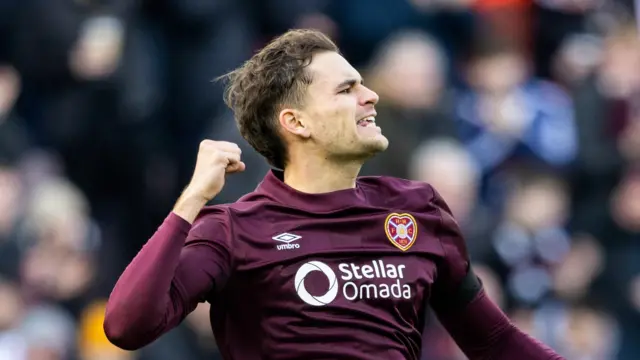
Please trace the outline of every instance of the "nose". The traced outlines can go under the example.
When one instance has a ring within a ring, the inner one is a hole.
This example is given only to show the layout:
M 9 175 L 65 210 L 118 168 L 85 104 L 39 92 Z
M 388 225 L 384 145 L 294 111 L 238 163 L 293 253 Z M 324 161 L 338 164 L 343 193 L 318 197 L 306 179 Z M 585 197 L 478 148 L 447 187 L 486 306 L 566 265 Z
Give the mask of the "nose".
M 379 98 L 378 94 L 374 91 L 364 86 L 362 86 L 363 90 L 362 97 L 361 96 L 362 105 L 375 105 L 379 102 Z

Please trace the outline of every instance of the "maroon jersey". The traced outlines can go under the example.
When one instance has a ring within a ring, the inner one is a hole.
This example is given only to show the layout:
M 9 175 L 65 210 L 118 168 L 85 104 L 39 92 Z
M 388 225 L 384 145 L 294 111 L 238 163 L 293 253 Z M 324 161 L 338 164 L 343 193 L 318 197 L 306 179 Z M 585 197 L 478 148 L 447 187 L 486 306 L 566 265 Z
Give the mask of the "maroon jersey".
M 212 328 L 224 359 L 419 359 L 426 308 L 430 303 L 454 338 L 471 358 L 513 359 L 560 359 L 552 351 L 518 331 L 486 297 L 477 280 L 469 270 L 469 260 L 459 230 L 442 198 L 427 184 L 386 177 L 361 177 L 355 188 L 322 194 L 301 193 L 287 186 L 275 172 L 270 172 L 256 190 L 235 203 L 205 208 L 192 226 L 172 213 L 122 275 L 110 298 L 105 324 L 107 335 L 118 346 L 133 349 L 144 346 L 175 326 L 200 302 L 210 301 Z

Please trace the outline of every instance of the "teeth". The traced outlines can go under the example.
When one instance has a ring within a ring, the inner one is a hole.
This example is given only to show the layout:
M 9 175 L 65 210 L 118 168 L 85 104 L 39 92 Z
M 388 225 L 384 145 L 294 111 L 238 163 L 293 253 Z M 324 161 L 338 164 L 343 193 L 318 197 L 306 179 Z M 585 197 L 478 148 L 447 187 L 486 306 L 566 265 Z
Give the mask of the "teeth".
M 358 125 L 367 126 L 370 124 L 375 124 L 375 117 L 373 116 L 369 116 L 358 121 L 357 123 Z

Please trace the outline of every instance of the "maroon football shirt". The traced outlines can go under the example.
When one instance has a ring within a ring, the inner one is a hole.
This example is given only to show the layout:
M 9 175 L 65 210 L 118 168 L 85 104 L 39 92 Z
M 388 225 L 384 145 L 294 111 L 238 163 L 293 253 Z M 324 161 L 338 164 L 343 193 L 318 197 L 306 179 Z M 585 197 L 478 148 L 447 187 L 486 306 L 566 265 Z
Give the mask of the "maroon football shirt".
M 479 288 L 470 296 L 460 290 L 468 276 L 469 262 L 462 237 L 446 205 L 437 193 L 427 184 L 386 177 L 359 177 L 356 188 L 321 194 L 300 193 L 283 183 L 278 172 L 271 171 L 256 190 L 235 203 L 205 208 L 192 226 L 172 213 L 123 273 L 109 299 L 104 329 L 113 343 L 127 349 L 136 349 L 149 343 L 178 324 L 201 301 L 211 302 L 211 324 L 224 359 L 419 359 L 426 306 L 431 303 L 454 338 L 471 359 L 560 359 L 552 351 L 515 329 Z

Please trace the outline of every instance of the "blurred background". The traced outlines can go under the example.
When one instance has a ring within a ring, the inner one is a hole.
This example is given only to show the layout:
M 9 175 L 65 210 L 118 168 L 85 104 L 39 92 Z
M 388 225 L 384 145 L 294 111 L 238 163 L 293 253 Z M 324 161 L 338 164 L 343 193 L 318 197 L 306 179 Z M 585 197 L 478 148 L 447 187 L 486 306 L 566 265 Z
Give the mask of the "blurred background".
M 0 0 L 0 360 L 211 360 L 219 358 L 209 327 L 207 305 L 202 305 L 177 329 L 139 352 L 122 352 L 109 344 L 102 330 L 104 303 L 119 274 L 164 219 L 191 174 L 200 139 L 209 138 L 240 142 L 248 170 L 228 184 L 216 202 L 233 201 L 256 186 L 269 167 L 239 136 L 229 110 L 222 104 L 222 85 L 211 80 L 236 67 L 274 36 L 292 27 L 318 28 L 332 37 L 380 96 L 378 121 L 392 143 L 387 151 L 366 165 L 362 174 L 387 175 L 429 181 L 442 193 L 464 230 L 476 270 L 493 298 L 518 325 L 572 360 L 640 360 L 640 43 L 636 15 L 640 13 L 638 0 Z M 465 360 L 431 313 L 425 331 L 424 360 Z

